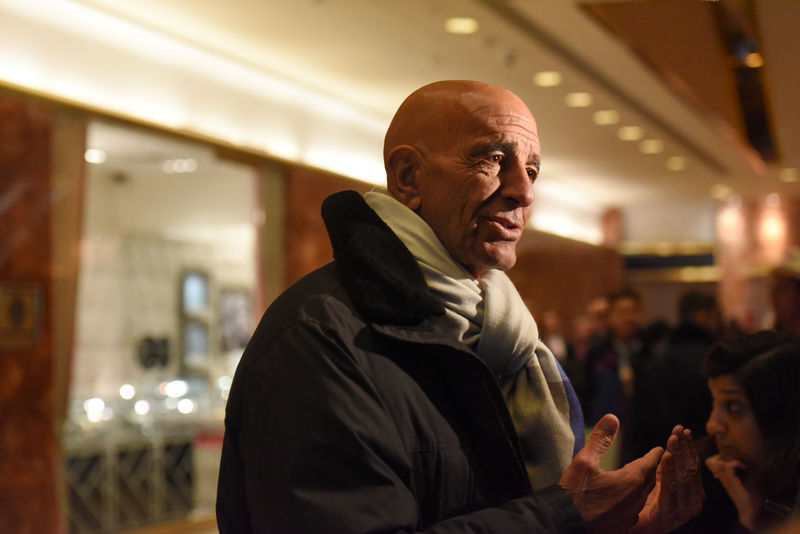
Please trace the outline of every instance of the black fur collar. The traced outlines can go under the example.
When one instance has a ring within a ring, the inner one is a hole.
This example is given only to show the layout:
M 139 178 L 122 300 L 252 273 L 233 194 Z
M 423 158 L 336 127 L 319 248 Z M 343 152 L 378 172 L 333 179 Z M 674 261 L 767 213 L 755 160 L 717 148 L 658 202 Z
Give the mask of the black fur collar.
M 445 314 L 444 306 L 429 290 L 416 260 L 402 242 L 366 203 L 360 194 L 355 191 L 342 191 L 326 198 L 322 206 L 322 215 L 329 234 L 339 275 L 348 294 L 356 307 L 363 317 L 375 322 L 404 325 L 418 324 L 426 318 Z

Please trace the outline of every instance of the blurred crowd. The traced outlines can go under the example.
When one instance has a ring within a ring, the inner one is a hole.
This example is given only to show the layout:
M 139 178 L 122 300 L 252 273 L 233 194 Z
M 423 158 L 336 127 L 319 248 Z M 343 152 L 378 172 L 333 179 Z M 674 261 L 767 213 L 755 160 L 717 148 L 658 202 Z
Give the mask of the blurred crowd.
M 640 456 L 661 443 L 677 423 L 689 427 L 698 439 L 706 434 L 706 424 L 712 405 L 704 365 L 707 353 L 714 343 L 733 334 L 749 334 L 756 329 L 736 321 L 724 319 L 714 294 L 688 290 L 680 296 L 677 306 L 677 321 L 673 324 L 661 318 L 648 323 L 643 321 L 641 296 L 633 289 L 623 289 L 607 295 L 597 296 L 587 302 L 583 311 L 574 321 L 570 336 L 557 310 L 546 310 L 538 317 L 542 338 L 559 360 L 578 393 L 583 407 L 586 426 L 590 429 L 604 413 L 613 413 L 621 419 L 623 440 L 615 463 L 620 464 Z M 783 266 L 772 273 L 770 279 L 770 303 L 774 320 L 773 329 L 789 333 L 800 339 L 800 269 Z

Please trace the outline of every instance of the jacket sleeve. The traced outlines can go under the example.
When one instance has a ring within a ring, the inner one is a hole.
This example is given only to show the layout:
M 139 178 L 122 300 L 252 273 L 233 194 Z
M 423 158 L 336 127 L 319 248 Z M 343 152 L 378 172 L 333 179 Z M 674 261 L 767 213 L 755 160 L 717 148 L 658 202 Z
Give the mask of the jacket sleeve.
M 314 533 L 392 533 L 421 531 L 418 506 L 410 488 L 411 464 L 397 428 L 369 378 L 340 341 L 312 322 L 298 322 L 281 332 L 265 346 L 252 343 L 248 350 L 262 353 L 246 355 L 237 371 L 228 404 L 217 504 L 218 523 L 221 534 L 249 532 Z M 552 533 L 583 532 L 580 517 L 567 493 L 556 486 L 494 507 L 477 511 L 426 526 L 425 533 Z

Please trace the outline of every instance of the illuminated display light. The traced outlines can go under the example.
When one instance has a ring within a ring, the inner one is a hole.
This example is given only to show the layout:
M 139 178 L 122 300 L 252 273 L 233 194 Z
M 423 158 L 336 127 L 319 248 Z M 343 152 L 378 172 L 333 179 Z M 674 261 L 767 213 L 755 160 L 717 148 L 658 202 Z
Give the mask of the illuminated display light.
M 150 405 L 148 401 L 144 400 L 140 400 L 135 403 L 134 407 L 134 411 L 139 415 L 143 415 L 147 414 L 150 410 Z
M 190 399 L 185 398 L 181 399 L 177 406 L 178 411 L 183 414 L 187 414 L 192 413 L 195 409 L 195 403 Z
M 130 400 L 135 396 L 136 392 L 135 387 L 130 384 L 125 384 L 120 387 L 119 391 L 120 397 L 126 400 Z

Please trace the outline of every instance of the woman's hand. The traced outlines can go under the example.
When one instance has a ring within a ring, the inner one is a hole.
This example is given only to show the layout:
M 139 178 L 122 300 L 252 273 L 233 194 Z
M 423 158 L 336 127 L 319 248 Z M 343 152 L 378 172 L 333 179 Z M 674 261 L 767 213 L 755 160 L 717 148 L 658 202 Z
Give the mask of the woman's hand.
M 657 470 L 657 481 L 638 517 L 638 521 L 628 534 L 664 534 L 670 532 L 691 519 L 701 511 L 705 496 L 700 475 L 700 460 L 694 448 L 690 430 L 676 425 L 667 443 L 667 449 L 662 457 Z
M 706 465 L 712 473 L 721 483 L 737 509 L 740 523 L 752 531 L 755 527 L 755 521 L 761 506 L 761 495 L 740 478 L 736 473 L 736 469 L 744 469 L 744 464 L 739 460 L 722 457 L 718 454 L 706 459 Z

